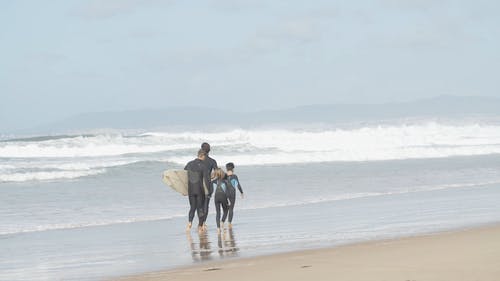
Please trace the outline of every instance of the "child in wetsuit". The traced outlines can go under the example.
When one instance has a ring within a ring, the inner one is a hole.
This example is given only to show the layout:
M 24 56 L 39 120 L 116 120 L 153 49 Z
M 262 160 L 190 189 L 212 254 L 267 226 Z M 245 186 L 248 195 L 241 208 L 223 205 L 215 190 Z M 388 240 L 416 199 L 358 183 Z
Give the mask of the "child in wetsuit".
M 229 213 L 228 222 L 229 222 L 228 227 L 231 228 L 232 226 L 233 212 L 235 203 L 236 195 L 236 189 L 237 187 L 240 192 L 242 200 L 244 198 L 244 194 L 238 178 L 236 174 L 234 174 L 234 167 L 235 169 L 234 163 L 231 162 L 226 164 L 227 176 L 226 178 L 229 184 L 228 192 L 228 196 L 229 202 L 230 203 L 228 213 Z M 222 222 L 224 223 L 225 222 L 225 218 L 223 218 Z
M 214 201 L 216 209 L 216 215 L 217 233 L 220 233 L 221 211 L 222 206 L 223 214 L 222 221 L 226 221 L 225 220 L 228 214 L 229 203 L 227 194 L 229 185 L 225 179 L 225 174 L 223 170 L 217 167 L 214 172 L 216 178 L 212 182 L 214 193 Z

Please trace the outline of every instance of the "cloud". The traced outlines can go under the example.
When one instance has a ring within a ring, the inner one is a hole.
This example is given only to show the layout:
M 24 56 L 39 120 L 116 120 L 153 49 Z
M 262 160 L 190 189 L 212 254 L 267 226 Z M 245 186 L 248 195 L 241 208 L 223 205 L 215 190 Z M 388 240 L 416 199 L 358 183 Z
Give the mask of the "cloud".
M 254 52 L 264 54 L 279 51 L 285 48 L 301 48 L 311 44 L 321 42 L 329 28 L 340 15 L 338 7 L 330 5 L 320 7 L 314 6 L 313 9 L 302 11 L 297 14 L 284 16 L 279 18 L 273 23 L 261 26 L 250 36 L 245 45 L 244 49 L 249 52 Z
M 232 47 L 213 47 L 193 46 L 180 49 L 167 50 L 161 55 L 147 54 L 143 57 L 144 61 L 154 70 L 165 70 L 175 68 L 194 68 L 198 71 L 202 71 L 215 68 L 248 63 L 253 61 L 261 56 L 274 53 L 284 49 L 295 49 L 316 41 L 321 40 L 321 31 L 314 21 L 307 19 L 298 19 L 296 20 L 287 20 L 273 26 L 266 26 L 249 35 L 248 39 Z
M 252 32 L 245 33 L 246 37 L 237 42 L 223 46 L 187 46 L 165 49 L 160 53 L 153 53 L 143 54 L 141 59 L 148 70 L 155 72 L 159 71 L 164 72 L 185 70 L 189 69 L 195 72 L 204 72 L 208 70 L 259 63 L 261 59 L 267 59 L 267 56 L 286 49 L 291 55 L 300 56 L 303 49 L 311 44 L 315 44 L 323 40 L 325 28 L 338 13 L 333 9 L 317 9 L 313 11 L 303 12 L 298 15 L 278 18 L 272 22 L 262 23 Z
M 321 40 L 322 35 L 321 28 L 316 19 L 312 18 L 296 18 L 298 19 L 285 20 L 274 25 L 270 26 L 266 26 L 261 28 L 251 35 L 244 48 L 248 51 L 252 51 L 258 53 L 267 53 L 281 50 L 281 49 L 285 48 L 301 46 L 317 41 Z
M 41 53 L 35 53 L 29 56 L 30 61 L 36 61 L 45 64 L 50 64 L 48 65 L 57 64 L 68 60 L 68 57 L 64 55 L 60 54 L 44 52 L 39 52 Z
M 85 19 L 92 20 L 99 20 L 106 19 L 122 15 L 130 14 L 142 8 L 150 6 L 160 1 L 155 0 L 91 0 L 87 0 L 86 2 L 76 10 L 75 9 L 75 14 Z
M 419 48 L 432 48 L 451 47 L 455 48 L 465 44 L 475 43 L 482 39 L 476 31 L 472 27 L 475 20 L 475 9 L 487 11 L 487 5 L 482 5 L 478 3 L 469 4 L 465 2 L 459 2 L 442 0 L 436 1 L 427 0 L 421 1 L 409 1 L 381 0 L 382 8 L 387 12 L 398 14 L 403 13 L 412 19 L 406 23 L 403 21 L 401 26 L 405 27 L 404 32 L 400 31 L 394 39 L 394 43 L 402 47 Z
M 266 8 L 270 4 L 266 1 L 246 0 L 211 0 L 210 3 L 214 9 L 226 12 L 235 12 L 244 11 L 248 12 L 250 10 L 261 10 Z
M 379 0 L 380 5 L 385 8 L 394 9 L 402 11 L 414 11 L 427 12 L 436 8 L 446 6 L 447 0 Z

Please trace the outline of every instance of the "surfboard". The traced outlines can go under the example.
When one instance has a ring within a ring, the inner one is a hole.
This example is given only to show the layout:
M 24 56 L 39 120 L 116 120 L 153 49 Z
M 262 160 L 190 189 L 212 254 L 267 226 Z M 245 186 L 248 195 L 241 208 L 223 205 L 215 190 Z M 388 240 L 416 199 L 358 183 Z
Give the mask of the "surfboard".
M 182 195 L 187 196 L 188 194 L 188 175 L 186 170 L 174 169 L 168 169 L 170 170 L 165 170 L 162 175 L 162 181 L 167 185 L 177 192 L 181 193 Z M 208 190 L 204 183 L 204 189 L 206 195 L 208 191 Z
M 169 186 L 174 190 L 180 193 L 185 196 L 189 195 L 188 194 L 188 178 L 187 171 L 185 170 L 170 169 L 165 171 L 164 171 L 162 176 L 162 180 L 165 184 Z

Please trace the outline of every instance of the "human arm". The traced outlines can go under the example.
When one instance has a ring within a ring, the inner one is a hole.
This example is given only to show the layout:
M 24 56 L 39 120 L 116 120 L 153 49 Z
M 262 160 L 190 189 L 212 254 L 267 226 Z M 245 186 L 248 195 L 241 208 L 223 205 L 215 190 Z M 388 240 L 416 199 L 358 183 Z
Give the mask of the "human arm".
M 234 175 L 234 179 L 236 180 L 236 186 L 240 192 L 241 196 L 241 198 L 244 198 L 244 193 L 241 186 L 240 182 L 237 176 L 238 175 Z

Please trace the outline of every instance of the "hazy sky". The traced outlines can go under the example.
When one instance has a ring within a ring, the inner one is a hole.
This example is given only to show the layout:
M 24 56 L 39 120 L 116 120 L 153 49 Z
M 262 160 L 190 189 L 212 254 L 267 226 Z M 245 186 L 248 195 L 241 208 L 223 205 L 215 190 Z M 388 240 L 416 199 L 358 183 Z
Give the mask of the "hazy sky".
M 0 0 L 0 130 L 42 122 L 82 112 L 150 108 L 191 105 L 219 106 L 244 110 L 291 107 L 297 105 L 327 103 L 375 103 L 412 100 L 440 95 L 500 96 L 500 1 L 381 0 L 365 1 L 277 1 L 215 0 L 211 1 L 103 0 L 18 1 Z

